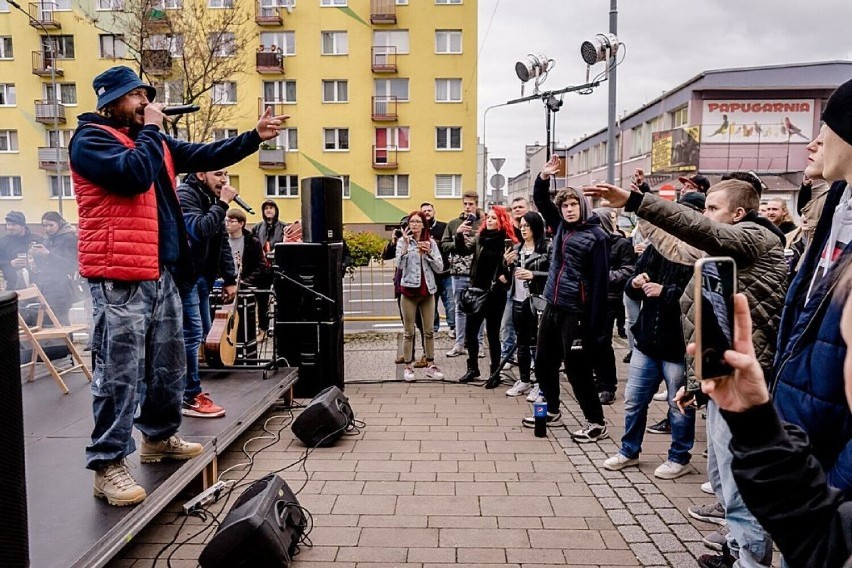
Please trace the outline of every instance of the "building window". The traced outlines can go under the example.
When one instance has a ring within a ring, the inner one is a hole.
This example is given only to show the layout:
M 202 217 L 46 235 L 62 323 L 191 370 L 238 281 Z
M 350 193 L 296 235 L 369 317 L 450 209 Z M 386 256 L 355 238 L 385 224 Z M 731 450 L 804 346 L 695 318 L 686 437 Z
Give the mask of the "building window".
M 395 174 L 393 175 L 376 175 L 376 193 L 377 197 L 409 197 L 409 176 L 406 174 Z
M 127 47 L 122 35 L 103 34 L 99 36 L 100 44 L 100 57 L 110 59 L 121 59 L 125 57 L 127 51 Z
M 323 7 L 344 7 L 348 5 L 348 0 L 321 0 L 320 5 Z
M 637 156 L 648 152 L 650 148 L 651 131 L 648 123 L 643 123 L 642 125 L 635 127 L 631 130 L 631 156 Z
M 150 49 L 155 50 L 168 50 L 172 57 L 180 57 L 183 55 L 184 39 L 182 34 L 152 34 L 149 38 Z
M 462 0 L 435 0 L 435 4 L 440 5 L 462 4 Z
M 10 12 L 10 7 L 7 1 L 8 0 L 0 0 L 0 13 L 3 13 Z
M 688 124 L 688 105 L 685 105 L 671 112 L 671 127 L 674 129 Z
M 435 79 L 435 98 L 436 102 L 461 102 L 461 79 Z
M 346 199 L 352 198 L 351 197 L 350 176 L 345 174 L 339 176 L 342 182 L 342 190 L 343 198 Z
M 217 129 L 213 129 L 212 135 L 213 141 L 218 141 L 227 139 L 238 135 L 238 130 L 234 128 L 219 128 Z
M 55 175 L 50 175 L 48 178 L 51 198 L 57 198 L 59 195 L 59 185 L 58 180 L 61 179 L 62 195 L 63 198 L 73 198 L 74 194 L 72 181 L 70 175 L 63 175 L 59 177 Z
M 234 0 L 208 0 L 208 8 L 234 8 Z
M 155 99 L 156 102 L 164 103 L 168 105 L 181 104 L 184 102 L 184 85 L 183 80 L 178 79 L 154 85 L 157 92 Z
M 123 0 L 98 0 L 97 5 L 97 10 L 102 11 L 119 11 L 123 10 L 124 4 Z
M 47 130 L 46 135 L 47 146 L 50 148 L 55 148 L 58 146 L 62 148 L 66 148 L 69 146 L 70 140 L 73 134 L 73 130 Z
M 324 130 L 324 149 L 328 151 L 338 151 L 349 150 L 349 128 L 328 128 Z
M 18 198 L 22 197 L 21 180 L 21 176 L 0 176 L 0 198 Z
M 183 7 L 183 0 L 154 0 L 152 7 L 162 9 L 179 9 Z
M 348 54 L 348 33 L 344 31 L 329 31 L 321 33 L 322 45 L 322 55 L 344 55 Z
M 0 83 L 0 106 L 16 106 L 16 96 L 15 85 L 11 83 Z
M 235 55 L 235 35 L 233 32 L 222 31 L 214 33 L 208 34 L 208 42 L 209 48 L 213 56 L 218 57 L 231 57 Z
M 458 54 L 462 53 L 462 30 L 435 30 L 435 52 L 439 54 Z
M 298 180 L 298 176 L 294 175 L 266 175 L 266 197 L 298 197 L 299 193 Z
M 274 52 L 281 48 L 281 53 L 285 56 L 292 56 L 296 54 L 295 43 L 295 32 L 291 31 L 285 31 L 283 32 L 262 32 L 260 35 L 260 43 L 262 48 L 267 51 Z
M 408 79 L 377 79 L 374 81 L 375 93 L 376 96 L 394 96 L 398 102 L 407 102 L 409 99 L 409 88 Z
M 298 130 L 295 128 L 286 128 L 280 130 L 277 137 L 267 141 L 266 144 L 274 145 L 275 149 L 283 149 L 286 151 L 298 151 Z
M 64 105 L 76 105 L 77 103 L 76 83 L 59 83 L 59 99 L 57 102 Z M 54 92 L 52 84 L 44 84 L 44 99 L 52 102 L 54 99 Z
M 237 104 L 237 87 L 236 82 L 227 81 L 225 82 L 216 82 L 213 86 L 213 100 L 214 104 Z
M 377 128 L 375 131 L 375 144 L 377 150 L 397 149 L 398 150 L 409 150 L 409 127 L 391 127 L 389 128 Z
M 0 36 L 0 59 L 13 59 L 13 44 L 11 36 Z
M 323 103 L 344 103 L 348 102 L 348 81 L 344 80 L 322 80 L 323 94 Z
M 263 88 L 264 106 L 279 103 L 285 103 L 289 104 L 296 103 L 296 80 L 287 80 L 285 81 L 263 81 Z
M 378 47 L 391 47 L 395 48 L 397 54 L 408 54 L 410 50 L 409 45 L 409 34 L 408 30 L 380 30 L 373 32 L 373 46 Z
M 18 145 L 18 136 L 16 130 L 0 130 L 0 152 L 16 152 L 19 150 Z
M 436 149 L 441 150 L 462 150 L 461 135 L 461 127 L 436 127 Z
M 71 35 L 58 35 L 51 38 L 45 36 L 41 36 L 42 53 L 51 53 L 55 59 L 73 59 L 75 56 L 74 37 Z
M 435 177 L 435 197 L 451 197 L 460 198 L 462 193 L 462 176 L 458 174 L 437 174 Z

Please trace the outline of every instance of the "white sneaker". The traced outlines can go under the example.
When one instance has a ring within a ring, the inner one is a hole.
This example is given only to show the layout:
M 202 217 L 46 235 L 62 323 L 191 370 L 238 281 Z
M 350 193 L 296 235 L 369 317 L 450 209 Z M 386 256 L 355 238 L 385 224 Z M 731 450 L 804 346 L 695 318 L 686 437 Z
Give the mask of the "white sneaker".
M 603 467 L 608 470 L 617 471 L 630 466 L 638 465 L 639 461 L 638 458 L 629 458 L 620 453 L 619 453 L 607 459 L 603 463 Z
M 531 383 L 517 380 L 511 388 L 506 391 L 506 396 L 513 397 L 521 396 L 526 394 L 532 391 L 533 387 Z
M 415 380 L 415 376 L 414 372 L 412 368 L 407 366 L 404 370 L 403 373 L 403 380 L 407 382 L 414 382 Z
M 700 486 L 700 490 L 705 493 L 712 495 L 714 494 L 714 493 L 711 482 L 710 481 L 706 481 Z
M 444 375 L 440 369 L 434 364 L 427 368 L 426 372 L 426 376 L 433 379 L 442 380 L 444 379 Z
M 533 385 L 526 398 L 527 402 L 536 402 L 542 395 L 542 394 L 537 384 Z
M 455 344 L 450 351 L 446 352 L 446 356 L 451 358 L 464 355 L 468 355 L 466 351 L 461 345 Z
M 661 479 L 675 479 L 688 474 L 692 472 L 691 471 L 688 465 L 680 464 L 668 460 L 655 469 L 654 476 Z
M 656 401 L 667 401 L 668 399 L 668 394 L 667 390 L 662 390 L 664 391 L 659 392 L 654 395 L 653 396 L 653 400 Z

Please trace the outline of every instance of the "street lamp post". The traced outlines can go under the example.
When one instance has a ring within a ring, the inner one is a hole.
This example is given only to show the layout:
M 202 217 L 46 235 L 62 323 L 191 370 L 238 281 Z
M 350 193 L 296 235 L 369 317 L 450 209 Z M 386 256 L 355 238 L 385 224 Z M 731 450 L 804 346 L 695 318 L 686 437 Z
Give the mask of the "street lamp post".
M 489 111 L 494 108 L 506 106 L 512 103 L 503 103 L 492 105 L 486 108 L 483 114 L 483 131 L 482 135 L 483 155 L 483 171 L 482 175 L 483 191 L 482 202 L 484 207 L 486 201 L 486 196 L 488 188 L 487 184 L 488 176 L 488 148 L 486 142 L 486 138 L 487 116 Z
M 608 105 L 607 151 L 607 182 L 611 184 L 615 184 L 615 133 L 616 119 L 617 87 L 616 70 L 617 64 L 614 56 L 613 58 L 605 63 L 609 66 Z M 617 0 L 611 0 L 610 4 L 609 21 L 609 33 L 617 37 Z

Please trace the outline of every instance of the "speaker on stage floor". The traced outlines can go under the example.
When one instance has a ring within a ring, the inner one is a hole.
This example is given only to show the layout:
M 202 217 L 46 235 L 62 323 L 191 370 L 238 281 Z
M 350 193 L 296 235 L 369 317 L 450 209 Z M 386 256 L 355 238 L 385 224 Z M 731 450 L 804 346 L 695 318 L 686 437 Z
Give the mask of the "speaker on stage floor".
M 319 176 L 304 178 L 301 183 L 302 234 L 305 242 L 314 243 L 339 242 L 343 241 L 342 204 L 342 179 L 338 177 Z
M 18 326 L 18 312 L 17 295 L 13 292 L 1 292 L 0 297 L 0 346 L 0 397 L 0 450 L 3 456 L 2 472 L 0 476 L 0 522 L 4 535 L 0 540 L 0 566 L 13 568 L 29 566 L 28 530 L 23 417 Z
M 275 277 L 275 289 L 277 301 L 276 322 L 302 322 L 335 321 L 343 317 L 342 250 L 342 243 L 280 243 L 275 246 L 275 270 L 283 274 Z M 329 298 L 329 300 L 319 297 L 300 287 L 296 283 L 300 284 Z M 296 282 L 292 282 L 283 276 L 290 278 Z
M 285 358 L 290 367 L 299 367 L 299 377 L 293 387 L 295 396 L 301 398 L 312 397 L 330 386 L 336 386 L 342 390 L 344 386 L 343 331 L 343 319 L 332 322 L 277 322 L 275 329 L 275 338 L 278 356 Z
M 354 413 L 345 394 L 338 388 L 334 386 L 325 389 L 312 400 L 292 423 L 291 429 L 295 436 L 308 447 L 324 447 L 333 445 L 344 433 L 347 428 L 354 420 Z
M 297 498 L 285 481 L 275 474 L 271 474 L 250 485 L 234 504 L 212 538 L 200 554 L 199 563 L 203 568 L 276 568 L 289 566 L 306 527 L 306 518 L 298 503 Z

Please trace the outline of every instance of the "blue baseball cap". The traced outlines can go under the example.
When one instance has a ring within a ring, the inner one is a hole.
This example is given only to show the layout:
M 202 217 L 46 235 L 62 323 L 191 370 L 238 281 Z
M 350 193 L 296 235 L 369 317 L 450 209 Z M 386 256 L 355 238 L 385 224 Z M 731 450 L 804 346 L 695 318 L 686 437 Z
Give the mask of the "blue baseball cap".
M 93 82 L 93 88 L 98 98 L 97 103 L 97 109 L 101 109 L 133 90 L 141 87 L 146 89 L 149 101 L 153 101 L 156 95 L 156 89 L 142 81 L 132 69 L 126 66 L 117 66 L 111 68 L 96 76 Z

